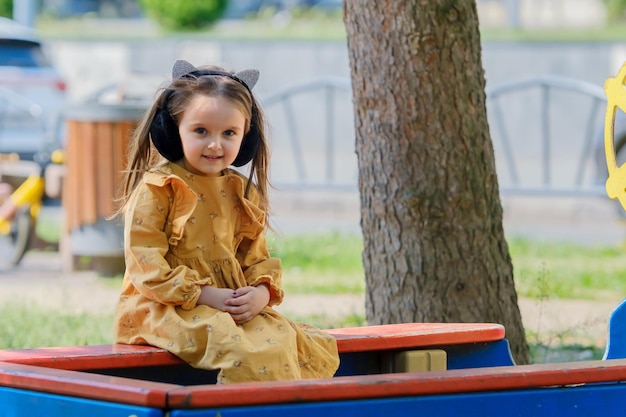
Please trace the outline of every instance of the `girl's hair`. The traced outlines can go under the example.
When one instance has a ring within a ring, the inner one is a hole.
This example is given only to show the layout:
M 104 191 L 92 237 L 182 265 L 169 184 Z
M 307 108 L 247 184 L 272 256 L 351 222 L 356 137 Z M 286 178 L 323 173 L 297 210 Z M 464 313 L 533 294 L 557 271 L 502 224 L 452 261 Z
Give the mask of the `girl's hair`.
M 157 151 L 150 138 L 150 127 L 158 109 L 165 107 L 177 124 L 191 99 L 199 95 L 203 95 L 211 97 L 223 97 L 227 99 L 241 111 L 246 120 L 245 134 L 249 132 L 251 123 L 258 127 L 259 135 L 259 146 L 251 162 L 245 195 L 249 195 L 250 187 L 256 187 L 260 195 L 260 208 L 268 213 L 269 163 L 270 153 L 266 135 L 267 126 L 263 112 L 253 94 L 241 83 L 226 76 L 206 75 L 195 76 L 189 75 L 175 80 L 166 87 L 161 89 L 155 102 L 147 112 L 134 132 L 128 155 L 127 167 L 125 171 L 119 208 L 116 215 L 124 212 L 131 195 L 141 180 L 144 173 L 163 162 L 164 158 Z M 209 69 L 232 72 L 216 66 L 205 66 L 197 69 Z M 253 104 L 257 110 L 252 112 Z

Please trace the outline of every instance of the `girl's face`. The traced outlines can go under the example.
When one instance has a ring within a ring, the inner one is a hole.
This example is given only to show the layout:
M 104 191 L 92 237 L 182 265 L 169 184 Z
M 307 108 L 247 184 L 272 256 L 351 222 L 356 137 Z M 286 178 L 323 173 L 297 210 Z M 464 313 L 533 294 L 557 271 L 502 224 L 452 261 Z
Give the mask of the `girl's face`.
M 180 118 L 179 129 L 184 155 L 182 163 L 184 168 L 197 175 L 210 176 L 220 176 L 223 170 L 232 164 L 238 153 L 244 137 L 246 122 L 245 116 L 233 102 L 223 97 L 214 97 L 202 95 L 197 95 L 191 99 Z

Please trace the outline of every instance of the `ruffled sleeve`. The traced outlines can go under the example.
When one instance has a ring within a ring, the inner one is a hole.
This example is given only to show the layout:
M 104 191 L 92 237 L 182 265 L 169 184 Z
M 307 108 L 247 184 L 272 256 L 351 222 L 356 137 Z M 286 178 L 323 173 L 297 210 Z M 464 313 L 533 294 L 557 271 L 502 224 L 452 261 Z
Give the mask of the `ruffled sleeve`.
M 247 285 L 256 286 L 263 283 L 268 284 L 270 289 L 270 298 L 269 305 L 278 305 L 283 301 L 284 293 L 281 287 L 282 273 L 281 259 L 271 257 L 267 245 L 265 234 L 265 225 L 266 217 L 264 212 L 258 207 L 260 199 L 258 191 L 252 188 L 248 199 L 240 196 L 243 210 L 241 222 L 241 240 L 238 246 L 236 257 L 241 266 Z
M 163 177 L 149 172 L 144 178 L 144 182 L 137 187 L 129 204 L 125 219 L 125 252 L 126 272 L 136 289 L 144 296 L 158 303 L 169 305 L 178 305 L 187 310 L 194 308 L 200 295 L 201 286 L 196 283 L 201 279 L 198 272 L 184 266 L 178 266 L 172 269 L 165 258 L 171 244 L 176 244 L 178 237 L 176 231 L 186 220 L 194 209 L 196 198 L 181 180 L 170 177 Z M 172 220 L 172 224 L 168 226 L 168 214 L 175 209 L 178 216 Z M 172 227 L 172 232 L 168 242 L 166 227 Z

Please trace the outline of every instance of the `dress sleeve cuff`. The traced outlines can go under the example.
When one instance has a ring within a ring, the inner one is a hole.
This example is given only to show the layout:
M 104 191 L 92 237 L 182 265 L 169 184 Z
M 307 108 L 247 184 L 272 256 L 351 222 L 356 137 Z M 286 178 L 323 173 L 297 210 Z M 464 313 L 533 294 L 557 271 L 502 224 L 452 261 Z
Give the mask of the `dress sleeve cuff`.
M 200 288 L 198 287 L 193 293 L 189 294 L 184 294 L 190 296 L 188 298 L 184 300 L 183 304 L 181 306 L 182 309 L 187 311 L 191 310 L 197 306 L 197 303 L 200 296 Z
M 284 295 L 284 291 L 280 288 L 275 285 L 273 281 L 272 277 L 268 276 L 269 275 L 265 275 L 257 278 L 251 285 L 253 286 L 257 286 L 261 284 L 268 284 L 270 295 L 270 299 L 267 306 L 279 305 L 283 300 Z

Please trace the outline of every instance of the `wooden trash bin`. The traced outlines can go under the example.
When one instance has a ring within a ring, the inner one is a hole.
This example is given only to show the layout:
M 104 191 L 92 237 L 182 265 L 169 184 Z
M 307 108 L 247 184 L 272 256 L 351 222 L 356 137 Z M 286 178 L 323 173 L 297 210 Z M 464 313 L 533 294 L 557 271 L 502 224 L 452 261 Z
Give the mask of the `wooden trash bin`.
M 127 147 L 139 120 L 146 109 L 135 105 L 115 105 L 89 104 L 68 109 L 65 114 L 67 123 L 66 158 L 66 174 L 64 179 L 62 203 L 64 214 L 64 222 L 61 252 L 64 258 L 64 270 L 94 269 L 104 274 L 115 274 L 123 271 L 123 225 L 121 220 L 108 220 L 115 210 L 117 194 L 120 189 L 127 158 Z

